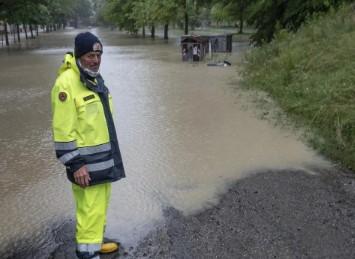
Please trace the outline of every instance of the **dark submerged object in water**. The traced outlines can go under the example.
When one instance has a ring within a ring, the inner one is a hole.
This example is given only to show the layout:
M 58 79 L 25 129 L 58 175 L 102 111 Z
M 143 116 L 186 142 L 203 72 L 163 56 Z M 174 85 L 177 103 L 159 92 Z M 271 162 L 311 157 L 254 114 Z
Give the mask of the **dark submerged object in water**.
M 221 66 L 225 67 L 227 66 L 231 66 L 231 63 L 225 60 L 222 62 L 212 63 L 208 63 L 207 66 Z

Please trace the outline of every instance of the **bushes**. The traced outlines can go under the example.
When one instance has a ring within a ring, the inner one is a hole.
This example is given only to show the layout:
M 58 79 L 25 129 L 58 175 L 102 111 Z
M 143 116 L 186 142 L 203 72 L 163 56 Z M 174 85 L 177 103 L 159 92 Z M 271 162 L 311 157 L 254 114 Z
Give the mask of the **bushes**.
M 336 12 L 332 10 L 326 15 L 314 17 L 294 34 L 284 31 L 278 32 L 274 40 L 270 43 L 254 49 L 246 57 L 246 62 L 243 74 L 243 82 L 245 86 L 262 90 L 270 94 L 296 125 L 300 125 L 310 129 L 312 133 L 307 139 L 311 145 L 327 156 L 351 168 L 355 168 L 355 40 L 355 12 L 351 6 L 344 6 Z

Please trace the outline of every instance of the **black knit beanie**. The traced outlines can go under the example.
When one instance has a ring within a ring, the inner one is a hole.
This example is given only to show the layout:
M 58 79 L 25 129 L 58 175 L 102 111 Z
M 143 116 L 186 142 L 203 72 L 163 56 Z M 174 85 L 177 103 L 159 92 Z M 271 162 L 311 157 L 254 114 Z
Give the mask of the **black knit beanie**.
M 74 52 L 76 60 L 78 58 L 79 58 L 85 54 L 92 51 L 97 51 L 102 53 L 103 51 L 103 47 L 101 42 L 98 37 L 89 32 L 84 32 L 86 33 L 79 33 L 75 38 L 75 47 Z

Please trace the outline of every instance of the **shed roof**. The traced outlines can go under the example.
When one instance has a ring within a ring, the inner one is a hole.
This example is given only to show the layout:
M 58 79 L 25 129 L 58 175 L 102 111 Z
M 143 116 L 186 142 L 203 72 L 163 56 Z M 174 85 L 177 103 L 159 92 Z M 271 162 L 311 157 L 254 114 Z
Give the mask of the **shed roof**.
M 181 36 L 181 42 L 184 43 L 207 43 L 209 39 L 208 40 L 208 36 L 191 35 L 183 35 L 185 36 Z

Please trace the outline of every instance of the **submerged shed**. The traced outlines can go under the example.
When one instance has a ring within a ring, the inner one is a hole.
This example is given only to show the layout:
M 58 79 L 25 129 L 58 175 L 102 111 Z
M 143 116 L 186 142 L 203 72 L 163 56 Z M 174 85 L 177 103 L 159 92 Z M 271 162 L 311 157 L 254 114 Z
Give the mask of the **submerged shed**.
M 209 40 L 211 44 L 211 48 L 212 52 L 232 52 L 232 38 L 233 34 L 226 34 L 222 35 L 215 35 L 209 36 Z
M 200 36 L 194 35 L 185 35 L 181 37 L 181 45 L 182 61 L 199 61 L 203 60 L 206 54 L 210 52 L 212 53 L 221 52 L 232 52 L 232 38 L 233 34 L 226 34 L 222 35 L 212 35 L 204 36 L 198 35 Z
M 186 35 L 181 37 L 181 42 L 182 60 L 185 61 L 198 61 L 203 60 L 204 57 L 209 50 L 209 41 L 207 36 L 202 36 Z

